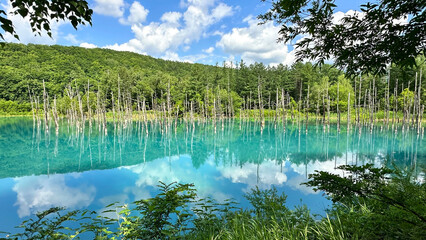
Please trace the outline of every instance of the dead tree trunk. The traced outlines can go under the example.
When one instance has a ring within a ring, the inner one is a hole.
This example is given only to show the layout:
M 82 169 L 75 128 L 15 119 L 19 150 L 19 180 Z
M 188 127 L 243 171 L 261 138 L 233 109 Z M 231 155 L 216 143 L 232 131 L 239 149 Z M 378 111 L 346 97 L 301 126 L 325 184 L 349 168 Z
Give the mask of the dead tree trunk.
M 45 87 L 45 82 L 43 79 L 43 101 L 44 107 L 43 105 L 44 110 L 45 126 L 45 130 L 47 131 L 49 130 L 48 117 L 48 111 L 47 107 L 48 103 L 47 95 Z

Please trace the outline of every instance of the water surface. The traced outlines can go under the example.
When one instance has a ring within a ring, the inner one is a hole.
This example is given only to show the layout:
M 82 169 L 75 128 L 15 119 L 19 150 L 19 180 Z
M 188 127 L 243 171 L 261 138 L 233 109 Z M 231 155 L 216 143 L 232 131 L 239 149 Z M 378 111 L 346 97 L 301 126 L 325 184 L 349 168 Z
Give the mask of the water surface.
M 88 124 L 80 130 L 63 120 L 57 136 L 54 130 L 46 133 L 43 126 L 34 126 L 31 118 L 0 118 L 0 213 L 0 231 L 16 232 L 13 227 L 37 212 L 56 206 L 78 209 L 87 208 L 99 211 L 111 202 L 129 203 L 138 199 L 152 197 L 157 193 L 156 185 L 160 181 L 167 182 L 194 183 L 200 197 L 212 197 L 219 201 L 232 198 L 247 206 L 243 195 L 256 186 L 265 189 L 274 186 L 288 195 L 288 207 L 305 203 L 315 213 L 323 213 L 330 203 L 322 194 L 300 184 L 306 181 L 308 175 L 316 170 L 345 174 L 335 167 L 344 164 L 359 164 L 372 163 L 378 166 L 395 164 L 400 167 L 411 166 L 417 171 L 425 164 L 426 150 L 423 136 L 413 131 L 397 131 L 377 126 L 374 131 L 342 128 L 340 134 L 333 125 L 324 132 L 323 126 L 309 125 L 307 134 L 304 127 L 299 130 L 298 125 L 288 122 L 285 132 L 281 125 L 267 122 L 263 131 L 257 123 L 232 120 L 218 123 L 216 129 L 212 123 L 197 122 L 193 124 L 181 121 L 167 130 L 159 124 L 148 124 L 148 136 L 143 123 L 135 122 L 123 128 L 108 122 L 107 133 L 98 130 L 96 123 L 91 130 Z

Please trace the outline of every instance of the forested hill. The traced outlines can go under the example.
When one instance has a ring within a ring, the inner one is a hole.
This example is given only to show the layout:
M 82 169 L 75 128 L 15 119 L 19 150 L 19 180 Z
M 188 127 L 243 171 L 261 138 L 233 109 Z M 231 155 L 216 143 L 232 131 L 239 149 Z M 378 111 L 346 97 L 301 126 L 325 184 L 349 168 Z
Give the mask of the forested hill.
M 266 108 L 274 104 L 277 93 L 281 94 L 281 89 L 296 101 L 302 100 L 306 98 L 309 86 L 311 104 L 321 103 L 323 94 L 329 94 L 331 100 L 335 99 L 339 81 L 340 85 L 339 91 L 341 103 L 346 106 L 347 96 L 351 91 L 351 98 L 359 95 L 356 91 L 359 86 L 355 87 L 356 78 L 349 79 L 344 77 L 342 72 L 328 65 L 316 68 L 310 63 L 297 63 L 292 66 L 280 65 L 272 68 L 261 63 L 247 65 L 243 61 L 225 66 L 223 62 L 215 66 L 168 61 L 128 52 L 119 52 L 107 49 L 90 49 L 75 47 L 13 44 L 8 43 L 0 48 L 0 101 L 9 100 L 17 102 L 29 102 L 29 89 L 37 96 L 42 96 L 43 80 L 46 84 L 46 88 L 50 99 L 57 97 L 59 101 L 66 95 L 65 89 L 70 87 L 74 90 L 78 90 L 84 98 L 87 93 L 88 83 L 90 93 L 97 94 L 105 101 L 105 105 L 108 109 L 111 97 L 120 95 L 135 98 L 145 98 L 149 107 L 154 99 L 161 101 L 167 99 L 168 87 L 170 83 L 170 101 L 181 106 L 183 101 L 188 100 L 200 105 L 209 99 L 209 95 L 219 95 L 225 105 L 227 100 L 232 99 L 232 103 L 237 108 L 250 97 L 252 106 L 257 104 L 258 89 L 260 89 L 263 103 Z M 377 91 L 377 99 L 384 98 L 388 86 L 392 94 L 398 79 L 398 94 L 410 84 L 410 91 L 415 89 L 415 75 L 420 69 L 413 69 L 403 70 L 395 67 L 391 70 L 389 87 L 384 77 L 363 76 L 361 95 L 374 84 Z
M 214 67 L 197 64 L 191 64 L 179 62 L 168 61 L 130 52 L 122 52 L 106 49 L 89 49 L 78 47 L 68 47 L 56 45 L 52 46 L 28 44 L 28 45 L 9 43 L 0 48 L 0 98 L 8 100 L 28 100 L 28 88 L 42 90 L 42 80 L 46 81 L 48 90 L 51 96 L 55 95 L 62 96 L 65 87 L 69 84 L 87 85 L 87 80 L 90 80 L 91 84 L 97 87 L 97 83 L 108 78 L 117 78 L 119 75 L 122 81 L 134 80 L 132 82 L 136 83 L 148 77 L 158 76 L 159 78 L 167 76 L 167 77 L 184 78 L 191 76 L 191 72 L 200 70 L 213 72 Z
M 148 101 L 152 94 L 160 97 L 161 91 L 166 92 L 167 85 L 170 79 L 174 101 L 186 94 L 190 99 L 206 91 L 206 87 L 228 89 L 228 81 L 230 89 L 242 97 L 249 96 L 250 90 L 255 98 L 259 81 L 266 96 L 280 88 L 297 95 L 296 89 L 301 82 L 313 82 L 324 76 L 328 76 L 334 82 L 341 72 L 328 66 L 321 70 L 313 68 L 311 64 L 298 64 L 292 67 L 282 66 L 271 68 L 262 64 L 253 64 L 248 66 L 242 62 L 234 63 L 233 69 L 231 66 L 223 67 L 223 63 L 218 63 L 218 67 L 206 65 L 167 61 L 129 52 L 120 52 L 107 49 L 89 49 L 77 47 L 51 46 L 41 45 L 5 44 L 0 50 L 0 98 L 15 101 L 28 100 L 28 87 L 36 92 L 42 92 L 42 81 L 44 80 L 50 96 L 62 96 L 67 85 L 71 83 L 83 92 L 87 85 L 88 79 L 93 90 L 97 92 L 98 84 L 100 89 L 110 88 L 114 91 L 118 86 L 118 80 L 124 89 L 131 90 L 133 94 L 144 94 Z

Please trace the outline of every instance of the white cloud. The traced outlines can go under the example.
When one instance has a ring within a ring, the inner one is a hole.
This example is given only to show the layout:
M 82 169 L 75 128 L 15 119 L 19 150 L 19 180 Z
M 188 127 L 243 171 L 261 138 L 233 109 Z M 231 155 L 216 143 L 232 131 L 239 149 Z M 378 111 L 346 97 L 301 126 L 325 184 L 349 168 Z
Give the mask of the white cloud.
M 220 31 L 216 31 L 218 30 L 215 31 L 211 34 L 214 36 L 222 36 L 226 33 L 224 33 Z
M 273 23 L 267 23 L 263 25 L 258 25 L 258 21 L 251 16 L 250 16 L 243 20 L 249 25 L 245 28 L 233 28 L 231 32 L 224 34 L 219 42 L 217 42 L 216 46 L 222 48 L 227 53 L 234 55 L 238 55 L 248 63 L 258 62 L 262 62 L 266 64 L 274 65 L 283 64 L 290 65 L 295 61 L 294 51 L 289 51 L 287 46 L 281 43 L 277 43 L 279 27 L 274 26 Z
M 180 48 L 184 48 L 203 37 L 210 26 L 220 21 L 224 18 L 233 14 L 233 8 L 223 3 L 218 3 L 214 0 L 189 0 L 181 3 L 186 9 L 183 14 L 178 12 L 168 12 L 164 13 L 159 22 L 152 22 L 146 25 L 132 23 L 131 29 L 135 37 L 129 41 L 123 44 L 117 44 L 106 46 L 106 48 L 123 51 L 131 51 L 139 53 L 146 53 L 155 56 L 164 56 L 170 59 L 177 57 L 174 52 Z
M 406 17 L 400 17 L 402 18 L 393 20 L 393 24 L 403 25 L 407 25 L 409 23 L 409 19 L 408 16 L 404 16 Z
M 73 44 L 78 44 L 79 42 L 76 37 L 76 36 L 72 34 L 69 34 L 65 36 L 64 39 Z
M 187 45 L 182 48 L 185 53 L 187 51 L 190 50 L 190 47 L 191 46 Z
M 225 59 L 224 63 L 226 67 L 230 68 L 234 68 L 238 67 L 234 64 L 235 62 L 235 57 L 234 55 L 230 55 Z
M 352 10 L 350 10 L 345 13 L 339 11 L 333 14 L 332 19 L 332 23 L 335 24 L 343 24 L 342 19 L 347 16 L 355 16 L 360 19 L 363 19 L 366 13 Z
M 132 46 L 139 50 L 146 51 L 150 54 L 155 54 L 155 55 L 163 53 L 168 50 L 175 50 L 182 42 L 181 31 L 178 27 L 170 25 L 168 22 L 164 23 L 159 23 L 153 22 L 146 26 L 133 25 L 132 30 L 135 34 L 135 40 L 129 42 Z
M 165 60 L 176 61 L 182 61 L 179 57 L 177 53 L 169 51 L 167 51 L 161 58 Z
M 359 19 L 361 20 L 365 17 L 366 13 L 364 12 L 357 11 L 353 10 L 348 10 L 346 13 L 339 11 L 333 14 L 332 23 L 335 24 L 343 24 L 342 19 L 347 16 L 355 16 Z M 393 20 L 393 24 L 399 24 L 403 25 L 408 24 L 408 16 L 404 16 L 399 19 L 395 19 Z
M 128 43 L 120 44 L 122 45 L 117 44 L 109 45 L 102 47 L 105 48 L 110 49 L 118 51 L 124 51 L 135 52 L 141 54 L 146 54 L 146 53 L 139 50 L 138 47 L 141 44 L 135 39 L 131 39 Z
M 196 62 L 207 57 L 207 56 L 203 54 L 189 55 L 181 57 L 175 52 L 170 51 L 166 51 L 166 53 L 162 56 L 159 57 L 165 60 L 175 61 L 192 63 Z
M 208 49 L 204 49 L 203 52 L 210 54 L 216 49 L 213 47 L 209 47 Z
M 80 47 L 89 48 L 96 48 L 98 47 L 94 44 L 89 43 L 85 42 L 84 42 L 79 45 Z
M 127 19 L 121 18 L 119 20 L 120 23 L 125 24 L 130 24 L 128 25 L 135 24 L 139 24 L 144 23 L 149 12 L 149 10 L 145 9 L 139 2 L 135 1 L 131 6 L 129 12 L 130 10 L 130 13 Z
M 29 21 L 29 17 L 22 18 L 20 15 L 15 15 L 11 14 L 13 8 L 11 5 L 10 1 L 6 4 L 0 4 L 7 14 L 7 18 L 12 21 L 15 31 L 19 35 L 19 40 L 18 40 L 8 33 L 4 34 L 5 41 L 8 42 L 24 43 L 25 44 L 30 43 L 41 44 L 45 44 L 49 45 L 56 44 L 56 40 L 58 39 L 59 31 L 59 27 L 67 23 L 61 20 L 62 21 L 50 21 L 51 32 L 52 34 L 52 38 L 47 35 L 44 31 L 40 36 L 33 33 Z
M 225 17 L 230 16 L 233 14 L 233 8 L 223 3 L 220 3 L 217 7 L 212 10 L 212 15 L 214 19 L 218 19 L 219 20 Z
M 116 17 L 118 18 L 123 16 L 124 12 L 124 1 L 122 0 L 93 0 L 95 1 L 95 5 L 93 8 L 94 12 L 99 14 L 102 15 Z
M 192 5 L 203 9 L 206 9 L 214 5 L 215 4 L 215 0 L 188 0 L 186 1 L 181 1 L 181 6 L 182 8 L 186 8 Z
M 51 207 L 58 206 L 69 208 L 75 208 L 88 207 L 94 199 L 96 193 L 96 189 L 94 186 L 81 184 L 83 185 L 72 187 L 67 186 L 66 184 L 64 175 L 55 175 L 51 176 L 32 176 L 15 179 L 16 183 L 13 189 L 17 194 L 17 200 L 16 204 L 18 207 L 18 215 L 22 218 L 36 212 L 46 210 Z
M 178 27 L 179 26 L 179 22 L 182 16 L 183 15 L 179 12 L 167 12 L 162 15 L 161 20 L 162 21 L 166 23 L 168 23 L 172 26 Z

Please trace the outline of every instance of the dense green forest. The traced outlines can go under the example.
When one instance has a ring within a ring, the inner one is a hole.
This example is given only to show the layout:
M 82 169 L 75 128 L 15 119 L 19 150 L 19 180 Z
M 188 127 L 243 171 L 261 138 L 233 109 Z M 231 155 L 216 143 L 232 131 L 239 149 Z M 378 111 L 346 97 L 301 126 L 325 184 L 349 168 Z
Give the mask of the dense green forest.
M 243 106 L 249 108 L 256 108 L 262 101 L 262 107 L 274 109 L 277 97 L 284 91 L 289 102 L 300 103 L 306 101 L 309 92 L 310 111 L 315 113 L 315 106 L 323 104 L 325 93 L 330 98 L 331 111 L 336 111 L 338 98 L 341 109 L 346 109 L 349 92 L 351 105 L 360 105 L 366 101 L 367 95 L 373 96 L 377 110 L 386 108 L 386 96 L 389 95 L 389 107 L 401 109 L 406 101 L 414 103 L 413 96 L 418 96 L 420 79 L 424 79 L 426 70 L 425 59 L 421 57 L 417 58 L 417 67 L 411 68 L 391 67 L 388 74 L 384 76 L 363 75 L 359 76 L 345 76 L 344 72 L 329 65 L 315 66 L 310 63 L 296 63 L 291 66 L 280 65 L 276 66 L 266 66 L 261 63 L 247 64 L 243 61 L 229 64 L 219 63 L 215 66 L 168 61 L 128 52 L 121 52 L 105 49 L 88 49 L 76 47 L 13 44 L 7 43 L 0 50 L 0 112 L 8 113 L 19 112 L 28 112 L 32 109 L 29 103 L 30 95 L 42 97 L 44 80 L 46 84 L 46 90 L 50 99 L 57 98 L 59 111 L 64 114 L 71 90 L 82 95 L 84 109 L 87 109 L 85 100 L 89 89 L 92 109 L 96 108 L 96 96 L 100 96 L 106 109 L 111 109 L 112 97 L 121 95 L 135 100 L 139 98 L 146 100 L 148 110 L 167 100 L 169 93 L 171 104 L 183 107 L 194 101 L 194 109 L 200 109 L 204 104 L 212 106 L 214 97 L 222 99 L 223 115 L 228 109 L 228 105 L 232 104 L 234 109 L 239 109 Z M 422 90 L 421 104 L 426 100 L 426 96 Z M 395 94 L 398 99 L 399 108 L 394 102 Z M 422 87 L 426 84 L 423 80 Z M 133 103 L 135 109 L 137 104 Z

